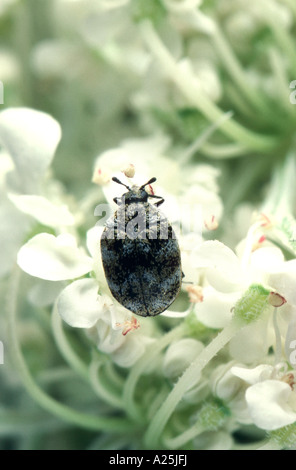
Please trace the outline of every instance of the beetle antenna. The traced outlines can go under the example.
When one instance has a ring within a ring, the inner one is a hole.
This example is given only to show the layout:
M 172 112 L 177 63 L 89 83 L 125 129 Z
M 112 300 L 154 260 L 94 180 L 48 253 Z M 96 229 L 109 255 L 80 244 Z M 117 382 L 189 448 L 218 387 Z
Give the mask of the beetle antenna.
M 140 187 L 140 189 L 144 189 L 145 186 L 153 183 L 156 181 L 156 178 L 154 177 L 152 178 L 146 183 Z
M 115 182 L 124 186 L 129 190 L 130 190 L 130 187 L 120 181 L 118 178 L 114 177 L 111 179 Z

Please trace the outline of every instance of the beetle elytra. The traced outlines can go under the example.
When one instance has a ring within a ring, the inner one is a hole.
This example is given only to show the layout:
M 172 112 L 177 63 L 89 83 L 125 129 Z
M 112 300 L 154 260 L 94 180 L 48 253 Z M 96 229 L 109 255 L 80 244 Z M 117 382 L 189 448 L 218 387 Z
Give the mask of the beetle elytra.
M 157 178 L 152 178 L 142 186 L 135 186 L 129 187 L 114 177 L 113 181 L 126 187 L 128 191 L 121 196 L 114 198 L 114 202 L 118 205 L 118 209 L 107 222 L 101 237 L 101 245 L 102 261 L 107 283 L 114 298 L 127 309 L 136 314 L 145 317 L 158 315 L 168 308 L 179 294 L 182 280 L 181 257 L 177 239 L 171 225 L 163 214 L 159 211 L 158 206 L 164 202 L 163 198 L 147 192 L 145 187 L 155 182 Z M 160 199 L 154 204 L 149 204 L 148 198 Z

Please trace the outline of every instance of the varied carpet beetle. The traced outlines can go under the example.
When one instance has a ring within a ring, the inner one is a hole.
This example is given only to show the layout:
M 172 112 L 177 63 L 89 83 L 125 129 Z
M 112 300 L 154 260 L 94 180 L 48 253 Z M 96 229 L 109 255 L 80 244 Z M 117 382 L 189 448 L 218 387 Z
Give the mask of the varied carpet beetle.
M 101 237 L 101 245 L 102 261 L 106 279 L 112 294 L 117 301 L 135 314 L 146 317 L 158 315 L 168 308 L 176 298 L 180 291 L 183 274 L 181 267 L 181 257 L 177 239 L 171 225 L 163 214 L 159 211 L 158 206 L 164 202 L 163 198 L 147 192 L 145 187 L 156 181 L 154 177 L 141 187 L 135 186 L 129 187 L 114 177 L 113 181 L 126 187 L 129 190 L 120 197 L 114 198 L 114 202 L 118 205 L 118 209 L 107 222 Z M 154 204 L 148 203 L 148 198 L 156 198 L 160 200 Z

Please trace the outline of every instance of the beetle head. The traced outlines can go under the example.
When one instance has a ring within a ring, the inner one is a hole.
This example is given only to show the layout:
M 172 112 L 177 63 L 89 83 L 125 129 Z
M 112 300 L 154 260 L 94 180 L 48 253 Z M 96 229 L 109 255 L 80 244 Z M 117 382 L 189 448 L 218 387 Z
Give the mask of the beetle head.
M 140 186 L 133 185 L 131 188 L 123 183 L 118 179 L 115 177 L 112 178 L 113 181 L 126 187 L 129 191 L 123 194 L 122 199 L 124 200 L 125 204 L 137 203 L 142 202 L 147 202 L 149 195 L 149 193 L 145 190 L 145 186 L 146 186 L 156 181 L 155 177 L 150 179 L 148 182 L 143 185 L 139 187 Z M 121 198 L 117 198 L 118 204 Z

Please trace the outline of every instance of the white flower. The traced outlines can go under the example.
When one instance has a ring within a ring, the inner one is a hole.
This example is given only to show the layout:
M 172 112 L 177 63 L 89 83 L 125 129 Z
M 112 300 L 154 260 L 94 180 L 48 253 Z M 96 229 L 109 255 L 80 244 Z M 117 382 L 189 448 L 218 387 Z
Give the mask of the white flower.
M 200 5 L 202 4 L 202 0 L 164 0 L 164 3 L 168 10 L 171 14 L 173 23 L 176 28 L 182 31 L 186 31 L 191 30 L 196 31 L 200 31 L 204 33 L 212 33 L 215 29 L 215 23 L 211 19 L 211 18 L 202 13 L 199 9 Z
M 143 184 L 143 180 L 155 175 L 150 175 L 151 169 L 164 169 L 165 162 L 168 160 L 163 158 L 169 147 L 170 139 L 166 136 L 161 134 L 145 138 L 124 140 L 118 148 L 110 149 L 98 156 L 95 162 L 94 177 L 103 178 L 97 182 L 101 184 L 110 182 L 112 177 L 116 176 L 121 179 L 129 185 L 129 180 L 124 178 L 123 173 L 123 169 L 132 163 L 135 168 L 135 184 L 139 183 Z M 170 178 L 173 178 L 172 184 L 177 183 L 178 165 L 172 164 L 169 169 L 170 173 Z M 109 194 L 105 193 L 107 199 Z M 157 165 L 155 165 L 154 161 L 157 161 Z
M 42 224 L 53 228 L 74 225 L 75 219 L 65 204 L 59 205 L 54 204 L 43 196 L 35 195 L 21 195 L 9 193 L 8 197 L 15 207 L 25 214 L 29 215 Z
M 147 344 L 153 340 L 148 337 L 139 332 L 134 332 L 130 335 L 123 331 L 123 327 L 127 322 L 131 322 L 132 315 L 121 306 L 115 305 L 111 298 L 107 295 L 98 295 L 98 285 L 95 279 L 81 279 L 73 282 L 66 287 L 60 294 L 57 300 L 57 309 L 64 321 L 72 327 L 85 329 L 88 336 L 93 340 L 100 351 L 112 355 L 114 362 L 124 367 L 128 367 L 134 363 L 143 353 Z M 137 328 L 135 322 L 131 329 Z
M 106 296 L 105 305 L 97 322 L 87 333 L 96 344 L 100 351 L 111 355 L 113 361 L 121 367 L 131 367 L 145 352 L 146 347 L 155 340 L 148 334 L 143 334 L 141 330 L 133 331 L 132 334 L 126 334 L 122 328 L 128 322 L 132 322 L 131 314 L 125 309 L 114 305 L 111 299 Z
M 114 362 L 123 367 L 130 367 L 144 352 L 146 347 L 152 340 L 149 335 L 142 333 L 143 329 L 126 334 L 130 331 L 135 330 L 140 326 L 130 312 L 121 306 L 105 292 L 109 292 L 103 272 L 99 247 L 102 227 L 95 227 L 87 233 L 87 246 L 92 256 L 87 255 L 84 250 L 78 247 L 75 237 L 70 234 L 62 234 L 56 237 L 46 233 L 40 233 L 28 241 L 20 250 L 17 258 L 19 266 L 27 273 L 40 279 L 51 281 L 56 281 L 57 288 L 53 289 L 58 296 L 56 302 L 57 310 L 64 321 L 72 327 L 84 329 L 100 351 L 111 355 Z M 55 299 L 50 293 L 46 293 L 48 284 L 39 285 L 39 289 L 29 293 L 29 298 L 37 305 L 48 304 Z M 86 278 L 75 280 L 64 288 L 58 281 L 71 280 L 89 273 L 91 271 L 97 274 L 97 278 Z
M 235 303 L 240 297 L 240 293 L 236 292 L 224 293 L 216 290 L 210 286 L 202 288 L 203 296 L 203 300 L 195 305 L 194 309 L 197 317 L 199 321 L 211 328 L 223 328 L 230 320 L 232 316 L 232 309 Z
M 192 338 L 185 338 L 171 344 L 167 350 L 164 357 L 163 362 L 163 371 L 164 375 L 172 380 L 177 380 L 179 377 L 196 357 L 198 356 L 204 347 L 202 343 Z M 200 381 L 200 377 L 196 377 L 196 382 Z
M 203 342 L 190 338 L 184 338 L 170 344 L 164 356 L 162 367 L 164 376 L 168 378 L 171 382 L 176 382 L 178 379 L 186 369 L 202 351 L 204 347 Z M 183 397 L 183 401 L 190 403 L 198 403 L 205 399 L 208 393 L 208 382 L 206 378 L 196 375 L 194 383 L 186 392 Z
M 296 305 L 295 278 L 296 280 L 296 260 L 294 259 L 289 261 L 283 262 L 277 271 L 278 272 L 274 272 L 269 275 L 269 282 L 271 283 L 275 290 L 282 294 L 288 303 L 292 305 Z
M 71 216 L 65 206 L 61 207 L 47 201 L 40 193 L 44 184 L 45 176 L 61 136 L 60 125 L 50 116 L 41 112 L 25 108 L 11 108 L 0 112 L 0 142 L 3 147 L 0 157 L 0 194 L 1 198 L 0 221 L 1 228 L 0 233 L 0 245 L 6 248 L 2 250 L 0 275 L 6 274 L 14 264 L 17 251 L 20 247 L 27 232 L 32 229 L 33 217 L 40 222 L 50 225 L 57 223 L 68 225 L 73 223 Z
M 229 344 L 229 352 L 231 357 L 245 364 L 254 364 L 266 357 L 269 347 L 274 346 L 275 340 L 274 329 L 269 324 L 266 318 L 264 317 L 258 319 L 256 322 L 244 327 L 232 338 Z
M 61 136 L 61 132 L 59 124 L 50 116 L 42 112 L 24 108 L 11 108 L 5 110 L 0 113 L 0 139 L 3 145 L 11 157 L 14 164 L 14 171 L 10 174 L 8 179 L 11 188 L 15 189 L 19 193 L 26 194 L 39 193 L 45 173 L 52 161 L 56 148 Z
M 170 222 L 174 223 L 183 230 L 184 234 L 192 232 L 199 236 L 204 226 L 204 220 L 213 215 L 218 221 L 221 217 L 223 210 L 222 202 L 218 194 L 217 180 L 220 173 L 209 165 L 201 164 L 194 167 L 185 165 L 180 166 L 178 159 L 172 160 L 166 156 L 170 151 L 170 141 L 166 135 L 156 135 L 148 138 L 132 139 L 122 142 L 120 147 L 106 151 L 96 159 L 93 180 L 102 186 L 107 201 L 115 210 L 116 206 L 113 202 L 115 191 L 125 192 L 123 189 L 117 189 L 111 179 L 114 176 L 118 177 L 122 182 L 128 185 L 136 184 L 142 186 L 150 177 L 157 176 L 157 181 L 153 185 L 154 193 L 163 197 L 165 201 L 160 208 L 166 215 Z M 135 174 L 133 179 L 125 177 L 123 171 L 127 166 L 132 164 L 135 169 Z M 177 156 L 182 160 L 182 152 Z
M 244 397 L 246 389 L 246 385 L 237 377 L 233 375 L 232 370 L 234 364 L 239 364 L 235 361 L 230 361 L 227 363 L 221 364 L 212 371 L 210 379 L 210 386 L 214 395 L 219 398 L 229 407 L 234 418 L 237 421 L 244 424 L 248 424 L 252 423 Z
M 269 347 L 273 347 L 275 352 L 280 346 L 281 341 L 288 341 L 286 337 L 289 330 L 288 325 L 294 318 L 295 292 L 296 264 L 294 260 L 286 262 L 280 249 L 265 241 L 263 236 L 263 243 L 256 242 L 259 236 L 254 227 L 251 228 L 246 239 L 238 245 L 237 249 L 239 256 L 219 241 L 209 241 L 201 243 L 192 253 L 192 266 L 200 271 L 200 276 L 205 278 L 203 289 L 203 301 L 195 304 L 194 311 L 199 321 L 211 328 L 222 328 L 228 324 L 232 317 L 234 305 L 251 284 L 258 283 L 263 285 L 273 291 L 277 292 L 286 303 L 281 307 L 276 316 L 277 326 L 271 324 L 268 320 L 270 316 L 267 315 L 240 330 L 229 342 L 229 352 L 231 357 L 245 364 L 254 364 L 266 357 Z
M 98 283 L 93 279 L 80 279 L 69 284 L 60 294 L 57 300 L 57 308 L 64 321 L 71 326 L 77 328 L 90 328 L 94 326 L 99 318 L 102 310 L 104 309 L 106 301 L 103 296 L 98 296 Z
M 200 304 L 196 304 L 196 313 L 199 318 L 199 308 L 201 311 L 201 319 L 209 326 L 214 327 L 217 320 L 216 327 L 224 326 L 231 318 L 231 307 L 234 306 L 234 301 L 253 283 L 261 283 L 276 291 L 286 299 L 288 298 L 294 301 L 292 290 L 292 283 L 288 282 L 290 270 L 294 270 L 294 263 L 284 261 L 284 257 L 282 251 L 278 248 L 274 246 L 266 244 L 254 251 L 250 250 L 246 246 L 239 257 L 229 248 L 219 241 L 205 241 L 195 248 L 192 258 L 192 263 L 195 268 L 202 270 L 207 281 L 212 289 L 204 288 L 205 296 L 204 305 Z M 229 306 L 228 315 L 224 316 L 225 322 L 220 321 L 223 325 L 219 324 L 218 312 L 214 303 L 211 309 L 214 297 L 224 299 L 226 309 L 227 307 L 227 300 Z M 208 318 L 208 322 L 203 314 L 209 301 Z M 279 278 L 283 279 L 283 275 L 285 280 L 280 285 Z
M 28 241 L 20 250 L 17 257 L 18 264 L 23 270 L 29 274 L 46 280 L 57 281 L 72 279 L 79 277 L 91 271 L 93 266 L 93 260 L 77 247 L 75 237 L 69 234 L 63 234 L 56 237 L 53 235 L 45 233 L 40 233 Z
M 294 390 L 295 378 L 293 373 L 287 371 L 286 365 L 279 364 L 275 367 L 265 364 L 263 364 L 252 369 L 248 369 L 241 367 L 234 367 L 230 370 L 234 375 L 249 385 L 245 394 L 245 398 L 251 418 L 254 424 L 260 428 L 271 431 L 291 424 L 296 421 L 296 394 Z
M 131 330 L 139 326 L 132 322 L 132 314 L 117 304 L 107 295 L 102 295 L 98 294 L 98 282 L 94 279 L 80 279 L 69 284 L 60 294 L 57 300 L 57 309 L 64 321 L 73 327 L 85 329 L 86 333 L 96 345 L 101 352 L 111 355 L 113 361 L 121 367 L 130 367 L 144 354 L 146 346 L 151 343 L 153 339 L 139 331 L 134 331 L 130 335 L 123 329 L 127 323 L 131 323 Z
M 119 69 L 120 73 L 125 73 L 125 81 L 129 79 L 132 71 L 136 75 L 144 76 L 150 60 L 149 55 L 141 43 L 137 38 L 138 34 L 137 28 L 131 17 L 133 9 L 130 0 L 107 0 L 98 2 L 90 2 L 86 6 L 84 0 L 81 15 L 83 19 L 77 26 L 84 41 L 93 49 L 97 49 L 102 56 L 115 68 Z M 87 11 L 87 16 L 84 11 Z

